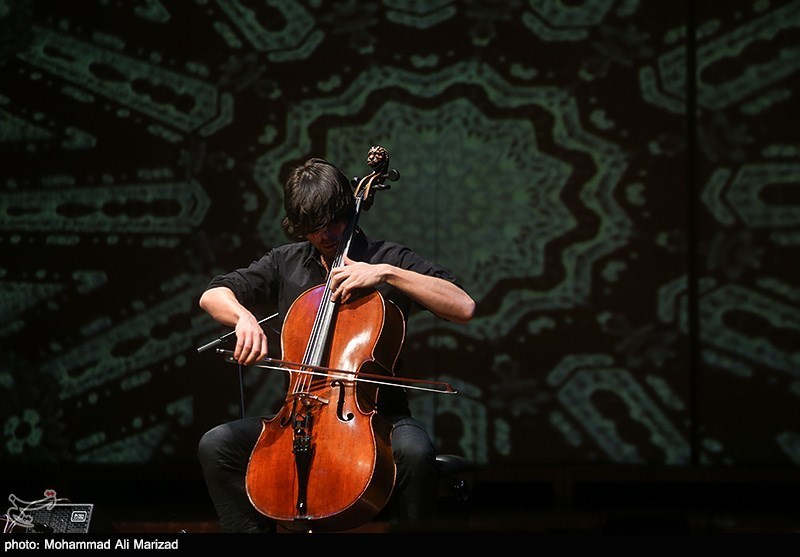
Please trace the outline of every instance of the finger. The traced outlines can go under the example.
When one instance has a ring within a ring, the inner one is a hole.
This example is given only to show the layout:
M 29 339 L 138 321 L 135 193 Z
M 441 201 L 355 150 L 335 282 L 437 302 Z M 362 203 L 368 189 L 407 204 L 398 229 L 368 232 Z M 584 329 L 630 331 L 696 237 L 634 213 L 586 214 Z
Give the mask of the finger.
M 234 360 L 238 362 L 240 358 L 241 354 L 241 347 L 239 343 L 237 342 L 236 346 L 234 348 L 233 356 Z
M 242 336 L 241 340 L 237 342 L 238 358 L 236 353 L 233 355 L 240 364 L 251 364 L 257 358 L 261 340 L 258 334 L 249 333 Z
M 268 343 L 266 338 L 265 336 L 262 340 L 260 348 L 259 356 L 258 357 L 259 361 L 262 360 L 268 356 Z
M 241 364 L 248 364 L 251 357 L 252 351 L 250 345 L 244 344 L 241 350 L 239 358 L 237 358 L 237 362 Z
M 344 280 L 337 291 L 337 298 L 342 304 L 347 302 L 350 297 L 351 293 L 350 280 L 346 281 Z
M 257 354 L 255 351 L 251 351 L 246 359 L 243 363 L 245 364 L 243 365 L 250 365 L 256 362 L 257 358 Z
M 267 352 L 267 340 L 265 336 L 257 335 L 252 340 L 252 344 L 249 348 L 249 355 L 244 362 L 248 365 L 256 363 L 264 358 Z
M 243 356 L 243 350 L 244 342 L 242 338 L 237 338 L 237 341 L 234 350 L 233 356 L 236 361 L 241 363 L 241 359 Z
M 347 278 L 349 274 L 344 267 L 339 267 L 331 271 L 329 284 L 332 291 L 335 291 L 339 289 L 341 285 Z

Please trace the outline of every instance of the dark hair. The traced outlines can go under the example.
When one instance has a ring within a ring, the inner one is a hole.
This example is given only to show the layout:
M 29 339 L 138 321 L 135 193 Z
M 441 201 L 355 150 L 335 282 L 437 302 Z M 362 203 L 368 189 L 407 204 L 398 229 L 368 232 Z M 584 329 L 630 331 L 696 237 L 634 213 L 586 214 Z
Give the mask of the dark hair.
M 335 166 L 320 158 L 312 158 L 294 169 L 289 176 L 284 186 L 284 202 L 285 214 L 281 224 L 285 232 L 292 238 L 301 239 L 306 235 L 326 227 L 333 223 L 350 218 L 355 206 L 353 190 L 349 179 Z

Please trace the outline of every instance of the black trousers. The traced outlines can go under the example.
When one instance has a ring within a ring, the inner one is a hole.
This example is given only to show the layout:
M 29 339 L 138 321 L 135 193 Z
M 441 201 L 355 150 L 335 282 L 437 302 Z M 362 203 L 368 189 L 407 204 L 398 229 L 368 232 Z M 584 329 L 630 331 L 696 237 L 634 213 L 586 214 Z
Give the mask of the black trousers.
M 198 457 L 209 494 L 216 510 L 223 532 L 275 532 L 275 524 L 252 505 L 246 493 L 245 480 L 248 460 L 262 430 L 262 418 L 257 416 L 237 420 L 219 425 L 205 433 L 199 442 Z M 438 475 L 435 446 L 428 432 L 414 418 L 407 416 L 398 416 L 389 419 L 393 426 L 391 443 L 397 470 L 395 488 L 386 510 L 392 531 L 419 531 L 430 529 L 435 510 Z

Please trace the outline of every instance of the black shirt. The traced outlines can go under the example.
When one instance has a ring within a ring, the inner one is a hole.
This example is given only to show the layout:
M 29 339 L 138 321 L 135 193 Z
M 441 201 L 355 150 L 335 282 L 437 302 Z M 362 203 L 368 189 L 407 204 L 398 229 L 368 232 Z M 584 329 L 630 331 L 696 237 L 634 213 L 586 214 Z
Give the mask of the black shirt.
M 257 311 L 277 310 L 279 314 L 278 321 L 282 324 L 287 312 L 294 301 L 308 289 L 326 283 L 326 271 L 320 260 L 320 254 L 307 240 L 274 248 L 248 266 L 214 278 L 207 288 L 226 287 L 231 289 L 240 303 L 258 316 Z M 455 277 L 445 268 L 425 259 L 407 247 L 400 244 L 386 241 L 370 241 L 359 228 L 354 235 L 348 256 L 353 260 L 371 263 L 386 263 L 397 267 L 440 278 L 461 286 Z M 386 414 L 409 413 L 402 389 L 384 388 L 381 393 L 380 412 Z M 421 307 L 397 289 L 386 284 L 381 284 L 376 288 L 383 296 L 396 304 L 407 321 L 410 312 Z

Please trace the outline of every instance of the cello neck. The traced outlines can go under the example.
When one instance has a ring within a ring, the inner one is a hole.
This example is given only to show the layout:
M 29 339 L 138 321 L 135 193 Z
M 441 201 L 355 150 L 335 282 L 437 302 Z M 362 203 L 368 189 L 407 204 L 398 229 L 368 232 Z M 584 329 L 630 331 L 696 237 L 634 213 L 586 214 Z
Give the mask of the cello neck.
M 388 187 L 383 185 L 384 181 L 392 173 L 387 173 L 389 161 L 388 153 L 384 147 L 374 146 L 369 151 L 367 161 L 373 172 L 363 178 L 359 181 L 354 193 L 355 203 L 353 214 L 349 220 L 333 261 L 330 266 L 330 270 L 343 266 L 345 256 L 349 255 L 351 244 L 357 229 L 358 221 L 362 206 L 367 210 L 371 205 L 374 192 L 379 189 L 384 189 Z M 302 363 L 309 365 L 318 366 L 322 363 L 334 316 L 339 303 L 331 303 L 330 272 L 329 272 L 320 304 Z M 399 177 L 396 171 L 393 171 L 395 175 L 392 179 Z
M 302 363 L 311 366 L 321 366 L 324 354 L 338 302 L 331 303 L 332 292 L 330 286 L 330 272 L 329 272 L 311 334 Z M 357 198 L 354 214 L 349 221 L 333 261 L 330 266 L 330 270 L 344 265 L 344 257 L 348 255 L 357 224 L 361 204 L 361 200 Z
M 354 212 L 346 227 L 335 256 L 331 264 L 330 270 L 344 265 L 344 257 L 349 256 L 351 243 L 356 231 L 361 205 L 361 199 L 356 197 Z M 328 289 L 328 284 L 326 281 L 326 289 Z M 331 279 L 328 276 L 328 281 Z

